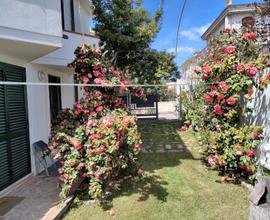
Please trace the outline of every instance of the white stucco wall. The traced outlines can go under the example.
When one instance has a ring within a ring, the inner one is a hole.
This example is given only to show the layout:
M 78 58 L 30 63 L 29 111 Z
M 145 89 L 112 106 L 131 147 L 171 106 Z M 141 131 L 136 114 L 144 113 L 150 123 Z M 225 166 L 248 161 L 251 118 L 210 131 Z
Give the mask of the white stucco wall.
M 39 64 L 55 65 L 65 67 L 67 66 L 67 64 L 73 61 L 75 57 L 74 53 L 75 49 L 79 46 L 82 46 L 83 43 L 87 43 L 92 46 L 97 45 L 98 47 L 99 39 L 95 37 L 84 36 L 76 33 L 72 33 L 64 31 L 62 32 L 69 37 L 67 38 L 69 39 L 63 39 L 62 42 L 63 45 L 62 48 L 56 50 L 32 62 Z
M 42 169 L 38 160 L 34 157 L 34 153 L 32 148 L 32 144 L 40 140 L 41 140 L 47 143 L 50 131 L 50 111 L 49 94 L 49 90 L 48 86 L 34 86 L 29 85 L 27 88 L 28 110 L 29 124 L 30 142 L 32 158 L 32 170 L 34 174 L 39 173 Z M 70 73 L 61 72 L 54 69 L 50 69 L 45 66 L 32 64 L 28 64 L 26 67 L 27 82 L 39 82 L 37 71 L 43 71 L 45 74 L 45 80 L 42 82 L 48 82 L 48 75 L 52 75 L 57 76 L 61 78 L 61 83 L 73 83 L 73 75 Z M 70 108 L 73 106 L 75 98 L 74 97 L 74 87 L 67 87 L 61 86 L 62 104 L 62 108 Z M 49 166 L 53 161 L 48 160 Z
M 259 161 L 263 166 L 270 170 L 270 87 L 267 87 L 266 89 L 262 91 L 258 89 L 255 89 L 254 96 L 254 97 L 250 103 L 248 103 L 248 108 L 249 106 L 252 110 L 253 109 L 251 113 L 247 114 L 246 113 L 245 124 L 250 125 L 252 125 L 263 126 L 264 130 L 265 138 L 263 143 L 260 148 Z M 270 68 L 269 68 L 264 71 L 264 73 L 269 73 L 270 69 Z
M 62 30 L 61 13 L 60 0 L 0 0 L 0 58 L 6 56 L 12 59 L 21 59 L 26 61 L 24 62 L 30 62 L 62 46 Z
M 40 33 L 48 35 L 57 36 L 61 37 L 62 33 L 61 18 L 61 9 L 60 0 L 0 0 L 0 26 L 15 29 L 27 31 L 35 33 Z

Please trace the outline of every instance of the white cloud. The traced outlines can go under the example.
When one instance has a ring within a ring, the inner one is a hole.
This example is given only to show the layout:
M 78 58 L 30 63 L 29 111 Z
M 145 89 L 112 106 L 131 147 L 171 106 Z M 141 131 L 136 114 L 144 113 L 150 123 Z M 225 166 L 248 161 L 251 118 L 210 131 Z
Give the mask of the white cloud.
M 185 37 L 189 40 L 193 41 L 197 41 L 200 40 L 200 36 L 205 32 L 210 25 L 210 23 L 207 24 L 199 27 L 193 27 L 189 29 L 181 31 L 180 34 L 181 35 Z
M 178 48 L 178 52 L 183 53 L 189 54 L 193 54 L 196 50 L 195 48 L 187 46 L 181 46 L 179 47 Z M 171 53 L 175 54 L 175 48 L 171 48 L 167 49 L 168 54 L 169 53 Z
M 198 33 L 197 35 L 194 31 L 190 30 L 185 30 L 180 33 L 180 34 L 190 40 L 195 41 L 199 40 L 199 38 Z

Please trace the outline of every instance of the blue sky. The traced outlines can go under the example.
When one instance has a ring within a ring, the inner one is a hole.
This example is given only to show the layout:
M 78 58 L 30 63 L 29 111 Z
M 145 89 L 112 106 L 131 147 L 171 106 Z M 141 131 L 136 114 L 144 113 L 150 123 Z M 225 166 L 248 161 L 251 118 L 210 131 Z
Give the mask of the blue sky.
M 205 44 L 201 39 L 200 36 L 222 11 L 225 6 L 225 0 L 189 0 L 187 3 L 182 22 L 181 27 L 179 40 L 179 44 L 178 65 L 181 65 L 187 58 L 191 57 L 194 51 L 199 50 L 204 48 Z M 159 50 L 165 50 L 169 52 L 175 52 L 176 36 L 176 32 L 179 15 L 183 2 L 183 0 L 164 0 L 164 12 L 161 31 L 157 35 L 152 44 L 152 48 Z M 160 0 L 144 0 L 144 4 L 147 9 L 152 13 L 159 7 Z M 255 2 L 255 0 L 233 0 L 233 4 L 250 3 Z

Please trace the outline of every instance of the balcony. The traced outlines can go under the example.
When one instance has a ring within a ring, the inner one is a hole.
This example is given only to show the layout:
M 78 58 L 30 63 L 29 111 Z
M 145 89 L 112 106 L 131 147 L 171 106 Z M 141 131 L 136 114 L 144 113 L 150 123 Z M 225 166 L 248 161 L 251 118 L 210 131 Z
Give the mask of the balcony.
M 70 31 L 64 30 L 63 33 L 62 48 L 61 48 L 46 55 L 34 61 L 34 63 L 48 65 L 55 67 L 62 68 L 66 68 L 68 63 L 72 62 L 74 58 L 74 52 L 77 47 L 82 45 L 84 43 L 94 46 L 94 45 L 98 46 L 99 40 L 99 39 L 96 35 L 92 34 L 84 34 L 72 31 Z
M 0 7 L 0 57 L 4 59 L 7 58 L 11 58 L 21 60 L 25 62 L 29 62 L 51 52 L 62 46 L 62 34 L 61 11 L 60 1 L 50 0 L 42 1 L 44 0 L 1 0 Z

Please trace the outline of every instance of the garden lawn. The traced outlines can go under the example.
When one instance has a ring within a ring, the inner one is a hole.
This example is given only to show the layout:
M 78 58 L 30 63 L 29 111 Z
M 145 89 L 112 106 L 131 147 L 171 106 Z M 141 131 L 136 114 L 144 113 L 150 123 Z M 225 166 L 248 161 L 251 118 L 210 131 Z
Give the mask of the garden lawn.
M 178 132 L 179 123 L 175 121 L 140 121 L 139 125 L 142 136 L 145 143 L 143 148 L 147 148 L 150 153 L 142 154 L 140 158 L 146 172 L 144 176 L 141 180 L 135 179 L 128 179 L 121 184 L 120 189 L 114 193 L 110 204 L 103 208 L 97 204 L 74 206 L 67 214 L 64 219 L 103 220 L 109 219 L 126 220 L 139 220 L 143 219 L 152 220 L 211 220 L 238 220 L 247 218 L 248 204 L 247 196 L 248 192 L 240 186 L 221 182 L 219 177 L 216 172 L 208 170 L 201 161 L 201 154 L 202 150 L 198 145 L 195 138 L 191 132 Z M 171 145 L 171 151 L 163 148 L 166 152 L 162 153 L 162 145 Z M 177 152 L 180 143 L 182 148 Z M 158 147 L 159 151 L 155 151 Z

